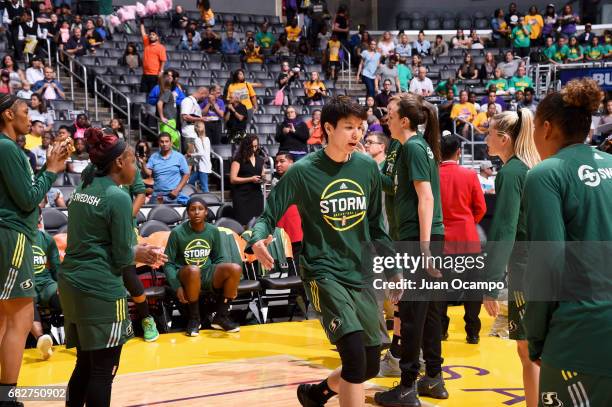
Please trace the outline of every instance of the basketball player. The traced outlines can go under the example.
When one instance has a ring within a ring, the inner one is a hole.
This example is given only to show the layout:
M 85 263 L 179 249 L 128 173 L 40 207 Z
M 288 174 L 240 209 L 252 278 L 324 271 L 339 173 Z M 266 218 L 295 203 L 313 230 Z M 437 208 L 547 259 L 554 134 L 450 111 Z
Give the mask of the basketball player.
M 33 322 L 33 304 L 32 299 L 35 295 L 32 254 L 32 245 L 36 238 L 38 219 L 38 205 L 44 198 L 59 173 L 65 170 L 65 161 L 71 153 L 71 142 L 60 139 L 56 140 L 52 148 L 48 149 L 46 166 L 42 168 L 36 178 L 26 157 L 16 144 L 16 138 L 29 132 L 30 122 L 27 102 L 10 95 L 0 93 L 0 240 L 2 244 L 0 255 L 0 401 L 1 406 L 19 406 L 24 405 L 8 395 L 17 383 L 26 339 Z
M 67 406 L 110 406 L 112 383 L 118 367 L 123 344 L 134 335 L 127 309 L 126 288 L 135 297 L 142 297 L 144 290 L 135 270 L 135 261 L 151 264 L 163 263 L 165 256 L 159 254 L 159 247 L 141 245 L 135 246 L 130 197 L 119 186 L 133 184 L 136 170 L 134 150 L 115 135 L 107 134 L 96 128 L 89 128 L 85 134 L 90 161 L 97 168 L 86 176 L 73 194 L 69 208 L 68 239 L 65 258 L 60 268 L 58 282 L 65 319 L 66 348 L 77 347 L 77 361 L 67 388 Z
M 206 222 L 208 210 L 205 200 L 193 196 L 189 201 L 186 209 L 188 213 L 189 220 L 176 227 L 171 231 L 166 248 L 168 262 L 164 268 L 167 280 L 174 291 L 179 302 L 188 305 L 189 318 L 185 334 L 189 336 L 198 336 L 200 327 L 199 299 L 201 295 L 214 295 L 216 299 L 216 312 L 211 324 L 213 328 L 229 332 L 239 332 L 240 326 L 229 318 L 229 302 L 236 297 L 242 271 L 239 265 L 226 262 L 222 250 L 220 233 L 217 227 Z
M 521 109 L 516 112 L 507 111 L 494 116 L 489 128 L 489 133 L 486 139 L 489 155 L 498 156 L 504 163 L 495 180 L 495 189 L 497 196 L 495 211 L 487 238 L 491 244 L 487 258 L 488 263 L 485 272 L 485 280 L 497 282 L 503 281 L 507 266 L 509 283 L 508 294 L 508 306 L 509 338 L 517 341 L 517 351 L 522 364 L 526 402 L 528 407 L 535 407 L 538 403 L 538 383 L 539 367 L 529 360 L 526 338 L 522 322 L 525 302 L 521 283 L 523 278 L 527 255 L 523 247 L 518 245 L 514 249 L 514 241 L 526 241 L 526 229 L 524 209 L 521 203 L 527 172 L 540 161 L 533 139 L 533 117 L 530 109 Z M 496 318 L 499 311 L 499 305 L 496 299 L 498 291 L 486 292 L 483 302 L 488 314 Z
M 290 205 L 296 204 L 302 221 L 304 237 L 302 254 L 300 259 L 302 279 L 313 307 L 320 315 L 323 328 L 332 344 L 336 345 L 343 365 L 318 385 L 304 384 L 297 388 L 298 401 L 304 406 L 321 406 L 338 393 L 341 407 L 364 405 L 364 382 L 377 375 L 379 369 L 380 343 L 376 300 L 370 290 L 363 289 L 367 281 L 361 270 L 362 255 L 361 242 L 373 241 L 390 247 L 391 241 L 382 228 L 380 175 L 377 164 L 364 154 L 354 152 L 358 148 L 361 152 L 362 122 L 366 117 L 364 108 L 347 97 L 332 98 L 323 108 L 321 122 L 328 143 L 324 149 L 311 153 L 291 167 L 272 191 L 265 210 L 253 228 L 253 233 L 249 242 L 261 265 L 267 269 L 273 268 L 273 260 L 266 247 L 272 240 L 271 232 Z M 395 303 L 401 295 L 401 291 L 390 293 Z
M 531 255 L 528 264 L 528 289 L 536 291 L 554 283 L 543 270 L 550 269 L 553 273 L 562 272 L 562 280 L 567 287 L 588 287 L 595 287 L 607 297 L 586 298 L 584 293 L 577 294 L 580 301 L 527 302 L 524 323 L 529 343 L 529 358 L 541 366 L 539 381 L 539 406 L 612 406 L 612 353 L 609 344 L 612 333 L 612 303 L 609 298 L 612 275 L 609 263 L 610 243 L 612 239 L 612 214 L 610 210 L 612 199 L 612 177 L 604 174 L 612 174 L 612 155 L 598 151 L 583 143 L 589 132 L 592 115 L 598 110 L 602 91 L 592 79 L 571 80 L 561 91 L 547 95 L 538 106 L 535 119 L 535 144 L 543 161 L 528 173 L 524 193 L 528 240 L 535 242 L 586 242 L 581 245 L 560 243 L 564 249 L 553 258 L 536 257 L 540 262 L 533 262 Z M 598 259 L 588 255 L 588 246 L 594 246 Z

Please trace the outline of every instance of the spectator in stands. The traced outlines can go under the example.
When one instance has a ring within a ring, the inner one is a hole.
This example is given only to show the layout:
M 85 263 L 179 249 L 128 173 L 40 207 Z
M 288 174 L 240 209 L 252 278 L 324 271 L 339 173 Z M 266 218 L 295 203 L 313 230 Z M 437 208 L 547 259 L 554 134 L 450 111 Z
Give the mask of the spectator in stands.
M 36 82 L 32 88 L 33 92 L 42 96 L 44 100 L 49 100 L 64 99 L 65 96 L 62 85 L 55 79 L 55 75 L 54 71 L 52 67 L 44 67 L 44 79 Z
M 488 94 L 481 99 L 480 106 L 480 111 L 486 111 L 487 107 L 489 103 L 496 103 L 496 109 L 497 113 L 501 113 L 502 111 L 507 110 L 507 105 L 503 97 L 497 95 L 497 89 L 495 85 L 491 85 L 488 89 Z
M 182 102 L 186 96 L 184 91 L 179 81 L 180 77 L 179 72 L 173 69 L 169 69 L 166 71 L 164 71 L 162 79 L 166 76 L 171 79 L 172 83 L 171 89 L 174 94 L 177 106 L 177 108 L 180 108 Z M 152 89 L 147 98 L 147 103 L 153 106 L 156 106 L 159 98 L 160 92 L 160 88 L 159 84 Z
M 470 126 L 476 117 L 477 113 L 474 105 L 468 101 L 468 91 L 462 90 L 459 94 L 459 103 L 454 104 L 450 115 L 451 119 L 455 120 L 458 124 L 457 128 L 460 130 L 464 137 L 468 137 L 470 130 Z
M 141 21 L 140 26 L 141 35 L 143 40 L 144 48 L 142 64 L 143 66 L 143 72 L 140 91 L 148 94 L 158 83 L 159 78 L 162 74 L 167 60 L 166 49 L 160 42 L 159 37 L 155 29 L 150 29 L 147 36 L 143 21 Z
M 426 41 L 424 31 L 420 30 L 418 34 L 417 41 L 416 39 L 413 43 L 413 49 L 414 47 L 416 53 L 422 56 L 424 56 L 429 55 L 429 54 L 431 50 L 431 44 L 427 39 Z
M 485 53 L 485 60 L 481 66 L 479 75 L 480 79 L 485 80 L 493 79 L 495 75 L 495 71 L 497 64 L 493 55 L 491 51 Z
M 410 68 L 406 64 L 408 59 L 400 57 L 399 59 L 399 63 L 397 66 L 399 82 L 400 82 L 400 92 L 407 92 L 409 88 L 409 83 L 413 76 Z
M 557 63 L 561 64 L 565 62 L 569 53 L 569 48 L 567 44 L 567 37 L 564 35 L 559 35 L 557 42 L 553 47 L 554 52 L 552 55 L 552 60 Z
M 81 138 L 74 141 L 75 150 L 68 161 L 66 168 L 67 172 L 81 174 L 86 167 L 90 164 L 89 156 L 86 150 L 86 143 L 84 138 Z
M 195 125 L 200 122 L 204 122 L 205 118 L 203 117 L 202 110 L 200 106 L 200 102 L 209 97 L 209 89 L 206 87 L 200 87 L 182 101 L 180 107 L 182 123 L 182 136 L 183 146 L 184 148 L 186 143 L 193 143 L 197 135 L 195 128 Z
M 473 57 L 469 52 L 464 56 L 464 60 L 457 72 L 458 78 L 461 79 L 477 79 L 478 75 L 478 71 L 473 61 Z
M 604 56 L 606 55 L 606 51 L 604 47 L 599 42 L 599 38 L 595 35 L 593 35 L 589 45 L 585 48 L 585 59 L 588 61 L 599 61 L 603 60 Z
M 585 26 L 584 30 L 585 30 L 579 37 L 578 35 L 578 40 L 581 45 L 587 46 L 591 44 L 593 38 L 598 36 L 596 34 L 592 32 L 592 24 L 590 23 L 586 23 Z
M 103 44 L 104 40 L 97 30 L 93 20 L 91 19 L 86 19 L 85 30 L 84 36 L 87 42 L 90 52 L 95 53 L 97 48 Z
M 519 58 L 515 58 L 513 52 L 509 50 L 505 54 L 505 60 L 497 65 L 497 68 L 501 69 L 504 78 L 509 78 L 515 75 L 518 69 L 518 67 L 522 60 Z
M 364 143 L 365 151 L 369 156 L 373 158 L 378 165 L 381 170 L 385 162 L 386 154 L 386 150 L 389 142 L 389 138 L 384 135 L 386 134 L 379 132 L 374 132 L 368 134 L 365 138 Z
M 385 31 L 382 36 L 382 37 L 378 43 L 377 47 L 379 53 L 384 57 L 386 57 L 391 54 L 395 53 L 395 43 L 389 31 Z
M 234 37 L 234 32 L 230 30 L 226 32 L 226 37 L 222 40 L 221 47 L 221 52 L 225 55 L 234 55 L 240 53 L 240 44 Z
M 327 94 L 327 90 L 324 83 L 320 78 L 318 72 L 314 71 L 311 74 L 310 80 L 304 83 L 304 91 L 306 99 L 308 105 L 323 105 L 323 99 Z
M 177 105 L 175 95 L 172 89 L 172 78 L 166 75 L 160 80 L 160 95 L 156 105 L 156 111 L 159 118 L 159 133 L 168 133 L 171 137 L 173 146 L 176 150 L 180 150 L 181 136 L 177 126 Z
M 542 53 L 546 59 L 546 63 L 552 64 L 556 64 L 558 63 L 555 59 L 556 50 L 556 46 L 552 37 L 549 36 L 545 38 L 545 42 L 541 52 L 543 52 Z
M 381 91 L 376 95 L 375 100 L 375 106 L 381 108 L 385 112 L 390 98 L 394 95 L 393 87 L 391 79 L 383 79 L 383 87 Z
M 330 39 L 327 44 L 326 48 L 327 72 L 327 78 L 332 80 L 335 82 L 337 79 L 337 74 L 340 69 L 340 55 L 342 44 L 338 38 L 336 33 L 333 33 Z
M 446 56 L 449 54 L 449 50 L 448 45 L 441 35 L 436 35 L 436 38 L 431 50 L 431 55 L 435 58 L 439 57 L 440 56 Z
M 427 77 L 427 70 L 425 67 L 421 66 L 418 71 L 418 75 L 410 81 L 410 85 L 409 92 L 425 97 L 427 96 L 431 96 L 434 92 L 432 81 Z
M 388 63 L 379 65 L 376 74 L 375 84 L 375 88 L 377 93 L 381 92 L 379 85 L 382 81 L 383 85 L 386 80 L 389 80 L 391 86 L 390 87 L 389 92 L 396 93 L 401 88 L 399 80 L 398 69 L 396 65 L 397 63 L 397 58 L 395 55 L 391 55 L 386 58 L 387 62 Z M 386 102 L 384 106 L 386 107 Z
M 14 88 L 11 86 L 10 81 L 10 74 L 7 70 L 4 70 L 0 71 L 0 93 L 13 94 L 15 93 Z
M 142 165 L 142 169 L 146 176 L 154 179 L 152 200 L 161 203 L 174 203 L 185 185 L 189 179 L 189 168 L 185 157 L 180 153 L 172 149 L 172 141 L 170 135 L 166 133 L 161 133 L 158 137 L 158 141 L 160 150 L 152 154 L 145 166 L 144 158 L 140 157 L 138 158 Z
M 42 122 L 37 120 L 33 120 L 31 126 L 29 134 L 25 135 L 25 149 L 31 150 L 41 145 L 42 143 L 42 138 L 45 132 L 45 127 Z
M 480 171 L 478 177 L 480 184 L 484 194 L 495 194 L 495 188 L 493 172 L 493 164 L 489 161 L 483 161 L 480 166 Z
M 234 145 L 239 144 L 246 134 L 246 128 L 249 121 L 248 118 L 248 111 L 245 105 L 241 101 L 241 97 L 239 93 L 233 93 L 230 99 L 225 115 L 226 128 L 229 142 Z
M 177 5 L 171 17 L 171 27 L 177 29 L 185 29 L 189 23 L 189 19 L 184 11 L 183 6 Z
M 197 6 L 200 11 L 202 20 L 206 26 L 207 25 L 214 26 L 216 21 L 215 20 L 215 16 L 213 11 L 210 5 L 210 0 L 197 0 Z
M 451 44 L 453 49 L 468 49 L 470 46 L 471 41 L 470 38 L 465 36 L 463 31 L 462 29 L 458 29 L 456 34 L 451 40 Z
M 409 42 L 408 35 L 404 33 L 400 35 L 400 41 L 395 48 L 395 53 L 399 58 L 403 58 L 407 60 L 407 59 L 411 57 L 412 53 L 412 46 Z
M 297 0 L 282 0 L 282 7 L 287 21 L 291 21 L 295 18 L 297 18 L 297 16 L 299 5 L 299 1 Z
M 542 30 L 542 37 L 544 38 L 553 36 L 556 28 L 557 24 L 558 17 L 556 13 L 554 4 L 548 4 L 545 12 L 543 17 L 544 19 L 544 24 Z
M 490 124 L 496 114 L 501 113 L 497 111 L 498 105 L 494 102 L 489 102 L 485 107 L 476 117 L 473 122 L 473 126 L 477 132 L 483 135 L 487 135 Z
M 221 42 L 218 36 L 213 30 L 212 26 L 206 26 L 205 31 L 204 37 L 200 43 L 200 49 L 210 54 L 214 54 L 220 51 L 221 46 Z
M 308 153 L 308 149 L 307 142 L 309 138 L 309 133 L 308 128 L 304 122 L 299 118 L 298 118 L 296 110 L 293 106 L 290 106 L 286 109 L 284 121 L 278 125 L 276 133 L 275 140 L 280 143 L 279 151 L 287 151 L 293 155 L 296 161 L 298 161 Z
M 417 76 L 419 71 L 419 69 L 422 65 L 422 59 L 420 55 L 415 53 L 414 55 L 413 53 L 412 59 L 411 66 L 410 66 L 413 76 Z
M 315 62 L 312 56 L 310 45 L 306 37 L 304 36 L 300 38 L 297 48 L 296 62 L 304 66 L 311 65 Z
M 528 13 L 525 17 L 526 24 L 528 24 L 530 28 L 530 36 L 531 44 L 535 45 L 539 45 L 542 43 L 542 39 L 541 35 L 544 24 L 542 16 L 538 12 L 536 5 L 532 5 L 529 9 Z
M 40 146 L 35 147 L 30 151 L 35 155 L 36 159 L 36 169 L 34 169 L 38 172 L 45 165 L 46 161 L 46 156 L 48 152 L 48 148 L 54 140 L 52 133 L 46 131 L 42 138 Z
M 448 91 L 452 90 L 454 95 L 458 95 L 458 89 L 455 83 L 456 81 L 454 77 L 450 77 L 450 78 L 444 81 L 440 81 L 437 85 L 435 89 L 435 93 L 443 97 L 445 97 Z
M 31 63 L 31 67 L 27 69 L 25 74 L 27 82 L 31 85 L 33 85 L 37 82 L 44 79 L 44 67 L 43 63 L 42 58 L 38 57 L 39 56 L 34 56 Z
M 505 78 L 502 77 L 503 72 L 501 67 L 498 66 L 495 70 L 495 75 L 493 79 L 489 80 L 486 84 L 486 88 L 490 88 L 491 86 L 495 86 L 498 95 L 503 95 L 507 94 L 509 89 L 508 82 Z
M 337 10 L 337 12 L 332 25 L 332 35 L 335 33 L 338 39 L 344 46 L 348 48 L 348 38 L 350 23 L 348 13 L 345 5 L 340 5 Z
M 455 102 L 455 94 L 452 87 L 446 89 L 446 96 L 444 100 L 438 105 L 438 113 L 440 125 L 440 129 L 449 131 L 453 129 L 452 120 L 450 117 L 450 113 Z
M 243 138 L 237 151 L 233 158 L 230 169 L 230 182 L 232 185 L 232 200 L 234 212 L 234 218 L 242 225 L 246 225 L 250 222 L 252 218 L 260 216 L 263 211 L 264 200 L 261 185 L 263 181 L 264 169 L 264 159 L 258 154 L 259 146 L 259 141 L 257 136 L 253 135 L 249 135 Z
M 7 54 L 3 57 L 2 62 L 2 70 L 7 71 L 9 75 L 10 87 L 15 90 L 19 89 L 26 80 L 25 74 L 18 66 L 14 61 L 13 57 Z
M 287 35 L 287 39 L 289 43 L 290 48 L 295 48 L 300 38 L 302 29 L 298 25 L 298 21 L 296 16 L 291 20 L 289 20 L 287 25 L 285 28 L 285 32 Z
M 570 3 L 566 3 L 563 8 L 563 10 L 557 21 L 557 22 L 561 29 L 561 33 L 569 37 L 575 35 L 576 31 L 576 25 L 580 23 L 580 17 L 576 14 L 573 11 L 572 5 Z
M 277 42 L 273 45 L 272 50 L 272 54 L 279 58 L 285 58 L 291 56 L 291 51 L 290 51 L 286 33 L 282 33 L 279 37 Z M 326 41 L 323 50 L 327 45 L 327 41 Z
M 231 81 L 227 89 L 226 97 L 228 100 L 230 95 L 238 95 L 242 104 L 246 107 L 248 113 L 249 121 L 251 121 L 254 113 L 258 108 L 256 93 L 255 92 L 252 84 L 246 81 L 245 75 L 243 69 L 238 69 L 233 73 Z
M 509 82 L 509 86 L 510 90 L 514 89 L 516 91 L 522 91 L 528 87 L 533 87 L 533 82 L 530 77 L 526 75 L 526 70 L 525 66 L 521 65 L 518 69 L 517 74 L 511 78 Z
M 84 138 L 84 134 L 86 130 L 91 126 L 89 119 L 87 115 L 83 113 L 78 114 L 72 126 L 71 125 L 68 129 L 71 135 L 75 140 L 80 138 Z
M 40 206 L 42 208 L 46 207 L 61 208 L 65 208 L 66 206 L 64 195 L 62 193 L 58 188 L 51 187 L 49 191 L 46 193 L 44 198 Z
M 30 100 L 31 100 L 29 112 L 30 119 L 33 121 L 39 121 L 43 123 L 45 131 L 52 131 L 54 121 L 53 117 L 54 115 L 47 111 L 46 103 L 42 97 L 38 94 L 33 94 Z
M 220 86 L 215 84 L 210 87 L 209 97 L 203 99 L 201 104 L 202 110 L 202 115 L 206 120 L 206 135 L 212 145 L 216 145 L 221 143 L 222 133 L 222 124 L 226 109 L 225 104 L 222 98 L 222 90 Z
M 191 30 L 187 30 L 185 34 L 186 38 L 180 42 L 178 49 L 180 50 L 189 51 L 194 51 L 199 49 L 199 43 L 201 42 L 196 42 L 194 39 L 194 31 Z
M 129 42 L 126 47 L 125 51 L 119 62 L 120 65 L 129 67 L 130 69 L 134 70 L 142 66 L 141 58 L 134 43 Z
M 190 176 L 188 183 L 194 186 L 198 183 L 201 191 L 205 193 L 209 192 L 208 179 L 209 175 L 212 171 L 211 157 L 211 141 L 206 135 L 206 131 L 204 122 L 197 122 L 195 126 L 196 136 L 194 146 L 194 152 L 186 154 L 186 158 L 191 158 L 195 160 L 193 171 Z
M 22 87 L 19 91 L 18 90 L 16 95 L 18 98 L 25 99 L 30 99 L 33 94 L 31 90 L 31 86 L 28 82 L 24 82 L 26 83 L 23 83 Z M 9 77 L 9 82 L 10 80 L 10 75 Z
M 110 120 L 108 127 L 113 130 L 114 133 L 121 139 L 125 139 L 126 133 L 125 127 L 121 119 L 115 117 Z
M 242 58 L 245 63 L 252 64 L 263 64 L 264 58 L 262 54 L 261 55 L 261 50 L 260 46 L 256 45 L 254 38 L 248 38 L 246 42 L 246 47 L 242 51 Z
M 361 61 L 358 68 L 357 77 L 357 83 L 360 79 L 365 84 L 366 88 L 366 96 L 374 97 L 376 93 L 375 84 L 376 72 L 382 55 L 377 50 L 377 46 L 376 41 L 372 40 L 369 45 L 369 49 L 361 53 Z
M 22 59 L 23 54 L 36 53 L 39 46 L 37 42 L 46 37 L 41 28 L 34 18 L 33 11 L 30 9 L 25 9 L 22 13 L 21 20 L 18 29 L 17 45 L 15 49 L 15 56 L 17 60 Z
M 73 31 L 78 28 L 78 29 L 82 30 L 83 28 L 82 19 L 81 15 L 77 14 L 72 18 L 71 31 Z
M 526 22 L 524 17 L 519 17 L 518 24 L 513 29 L 511 35 L 513 42 L 513 47 L 518 56 L 523 57 L 528 57 L 530 52 L 530 41 L 531 31 L 530 25 Z
M 493 19 L 491 21 L 492 39 L 496 46 L 500 48 L 507 46 L 510 33 L 510 30 L 506 21 L 504 17 L 504 13 L 503 9 L 499 8 L 495 10 Z
M 281 70 L 278 76 L 276 81 L 278 89 L 289 88 L 294 83 L 299 80 L 300 74 L 300 68 L 298 67 L 291 68 L 288 61 L 283 61 L 281 64 Z
M 484 49 L 484 43 L 480 36 L 478 34 L 476 30 L 477 29 L 471 29 L 469 38 L 470 40 L 470 49 Z
M 508 12 L 506 16 L 506 21 L 510 29 L 511 30 L 512 30 L 518 25 L 518 21 L 522 14 L 518 11 L 516 3 L 512 2 L 509 6 Z
M 30 164 L 32 171 L 36 171 L 37 160 L 35 155 L 27 148 L 26 143 L 26 136 L 22 135 L 18 135 L 15 141 L 16 141 L 17 146 L 23 151 Z
M 524 98 L 521 103 L 518 104 L 518 109 L 525 108 L 530 109 L 535 116 L 535 114 L 537 107 L 538 103 L 536 102 L 534 98 L 535 90 L 531 87 L 528 87 L 524 88 Z
M 7 27 L 7 33 L 8 45 L 15 49 L 17 48 L 17 43 L 19 25 L 21 21 L 21 16 L 24 10 L 23 2 L 16 0 L 12 0 L 8 1 L 4 1 L 2 11 L 2 23 Z
M 90 47 L 86 39 L 82 34 L 81 29 L 77 28 L 73 30 L 73 34 L 70 38 L 66 44 L 64 48 L 69 55 L 77 57 L 86 55 Z
M 584 57 L 584 52 L 583 47 L 579 44 L 577 39 L 575 36 L 571 36 L 569 40 L 568 48 L 567 53 L 567 63 L 578 63 L 583 61 Z
M 321 148 L 323 144 L 324 140 L 323 131 L 321 124 L 321 110 L 316 109 L 312 111 L 311 118 L 305 122 L 309 132 L 309 137 L 307 141 L 308 146 L 310 151 L 315 151 Z

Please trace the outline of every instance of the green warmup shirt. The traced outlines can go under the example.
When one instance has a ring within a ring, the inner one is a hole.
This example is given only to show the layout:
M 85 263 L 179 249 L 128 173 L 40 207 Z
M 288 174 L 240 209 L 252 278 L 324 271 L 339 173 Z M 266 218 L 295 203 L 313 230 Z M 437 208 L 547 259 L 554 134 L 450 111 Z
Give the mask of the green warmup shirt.
M 273 232 L 277 222 L 283 215 L 291 204 L 296 204 L 302 221 L 303 233 L 303 247 L 300 259 L 301 277 L 306 281 L 330 279 L 349 287 L 362 288 L 367 283 L 361 270 L 362 260 L 362 242 L 379 242 L 392 251 L 390 238 L 383 230 L 381 178 L 377 164 L 369 157 L 361 153 L 353 153 L 347 162 L 339 163 L 329 158 L 323 149 L 308 155 L 294 164 L 280 180 L 268 198 L 266 209 L 253 228 L 253 233 L 249 241 L 250 245 L 263 239 Z
M 517 77 L 519 76 L 516 76 L 512 77 L 509 83 L 509 87 L 514 89 L 518 91 L 519 90 L 523 91 L 526 87 L 532 87 L 533 89 L 533 83 L 531 78 L 527 76 Z
M 561 63 L 566 59 L 569 52 L 569 47 L 566 45 L 560 47 L 556 44 L 555 44 L 550 48 L 552 48 L 554 52 L 552 57 L 553 61 Z
M 567 58 L 570 59 L 574 59 L 582 57 L 584 55 L 584 51 L 582 46 L 579 45 L 575 47 L 568 47 Z
M 126 292 L 122 278 L 122 268 L 134 264 L 133 242 L 134 234 L 132 216 L 132 204 L 129 196 L 108 177 L 95 177 L 91 184 L 84 188 L 82 184 L 76 188 L 69 205 L 68 242 L 65 257 L 60 269 L 61 275 L 74 287 L 92 296 L 111 301 L 126 297 Z
M 431 148 L 421 134 L 417 134 L 409 139 L 404 143 L 397 163 L 395 189 L 395 211 L 398 230 L 399 240 L 420 239 L 420 232 L 418 210 L 418 196 L 413 181 L 425 181 L 430 182 L 434 200 L 434 207 L 431 231 L 431 235 L 443 235 L 444 231 L 440 193 L 439 169 Z
M 524 196 L 529 240 L 533 242 L 571 241 L 576 242 L 612 242 L 612 213 L 609 206 L 612 201 L 612 156 L 581 144 L 574 144 L 561 150 L 532 169 L 527 176 Z M 555 368 L 612 378 L 612 354 L 609 343 L 612 333 L 612 301 L 595 301 L 528 302 L 523 322 L 527 331 L 530 357 L 533 361 L 541 358 L 543 362 Z M 564 280 L 571 276 L 579 276 L 583 284 L 590 287 L 609 287 L 612 276 L 612 267 L 600 267 L 607 259 L 600 259 L 599 266 L 587 254 L 579 253 L 569 262 L 563 257 L 572 255 L 570 246 L 553 259 L 540 259 L 547 264 L 533 264 L 531 257 L 527 271 L 536 275 L 544 266 L 562 270 Z M 551 281 L 539 281 L 536 277 L 535 283 L 549 285 Z
M 33 243 L 36 237 L 38 220 L 38 206 L 56 179 L 56 174 L 46 171 L 45 167 L 35 176 L 24 152 L 18 147 L 16 143 L 5 135 L 0 133 L 0 228 L 10 229 L 24 234 Z
M 52 236 L 45 232 L 39 230 L 35 241 L 32 247 L 33 255 L 33 266 L 35 286 L 39 287 L 43 287 L 57 280 L 57 272 L 60 266 L 59 252 L 55 241 Z
M 508 87 L 508 83 L 506 79 L 502 78 L 498 78 L 500 79 L 492 79 L 487 82 L 486 87 L 488 90 L 491 85 L 493 85 L 496 87 L 497 91 L 507 91 Z
M 381 184 L 385 200 L 385 209 L 389 226 L 389 234 L 392 240 L 400 240 L 397 231 L 397 223 L 395 215 L 395 184 L 396 164 L 401 151 L 402 143 L 395 139 L 391 139 L 385 161 L 383 163 L 381 170 Z
M 585 55 L 589 57 L 592 60 L 599 60 L 603 59 L 603 58 L 606 53 L 605 47 L 599 45 L 595 47 L 591 46 L 587 46 L 585 49 Z
M 520 258 L 519 253 L 513 253 L 514 241 L 526 241 L 526 223 L 523 205 L 521 200 L 528 168 L 521 160 L 514 156 L 500 169 L 495 179 L 495 189 L 497 197 L 495 205 L 495 209 L 487 238 L 491 244 L 487 258 L 486 277 L 487 281 L 499 282 L 504 280 L 507 265 L 510 265 L 518 281 L 520 281 L 525 260 Z M 491 290 L 487 295 L 496 298 L 499 293 Z
M 140 194 L 144 194 L 146 191 L 146 187 L 143 181 L 141 174 L 140 169 L 137 168 L 135 178 L 132 184 L 128 186 L 123 185 L 119 187 L 129 193 L 130 198 L 133 202 L 136 196 Z M 81 179 L 84 179 L 90 172 L 95 170 L 95 166 L 93 164 L 89 164 L 83 171 L 82 174 Z
M 188 220 L 172 230 L 169 237 L 165 252 L 168 257 L 168 261 L 164 267 L 164 271 L 169 284 L 176 291 L 181 285 L 178 274 L 182 266 L 189 265 L 199 266 L 203 274 L 206 272 L 214 265 L 226 262 L 221 249 L 221 240 L 220 233 L 217 227 L 207 222 L 203 232 L 197 232 L 192 229 Z
M 516 48 L 524 48 L 530 46 L 530 36 L 531 30 L 529 26 L 524 27 L 530 34 L 525 34 L 522 27 L 517 26 L 513 29 L 511 34 L 513 41 L 513 46 Z

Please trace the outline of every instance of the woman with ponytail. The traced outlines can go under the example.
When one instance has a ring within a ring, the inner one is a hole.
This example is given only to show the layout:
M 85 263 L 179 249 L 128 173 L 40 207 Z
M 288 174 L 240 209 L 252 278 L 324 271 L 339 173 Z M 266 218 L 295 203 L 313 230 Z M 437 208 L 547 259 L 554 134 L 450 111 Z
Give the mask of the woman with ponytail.
M 27 102 L 10 95 L 0 93 L 0 239 L 2 246 L 0 258 L 0 400 L 11 406 L 19 406 L 11 391 L 16 385 L 21 365 L 26 339 L 33 322 L 32 298 L 36 296 L 34 286 L 32 245 L 37 236 L 38 214 L 38 206 L 50 189 L 59 172 L 65 171 L 65 161 L 71 153 L 71 143 L 63 139 L 58 139 L 47 151 L 46 163 L 36 177 L 26 157 L 16 143 L 17 138 L 29 132 L 30 124 Z
M 426 260 L 425 270 L 416 270 L 416 276 L 440 278 L 441 274 L 432 264 L 432 255 L 441 255 L 441 243 L 444 239 L 444 230 L 441 207 L 439 174 L 440 146 L 438 121 L 434 106 L 419 96 L 410 93 L 392 98 L 388 106 L 389 117 L 388 123 L 392 136 L 403 144 L 396 163 L 395 212 L 399 240 L 416 242 L 412 250 L 415 256 L 423 256 Z M 448 395 L 441 372 L 442 359 L 441 352 L 441 316 L 443 303 L 434 300 L 426 293 L 417 300 L 399 302 L 399 314 L 401 322 L 401 357 L 399 365 L 401 369 L 401 383 L 388 391 L 376 393 L 375 401 L 382 406 L 419 405 L 418 396 L 446 399 Z M 421 346 L 426 364 L 426 374 L 417 382 L 420 366 L 419 357 Z
M 489 245 L 485 276 L 488 282 L 502 282 L 508 269 L 508 304 L 509 338 L 517 341 L 517 350 L 523 367 L 523 378 L 527 407 L 536 407 L 538 403 L 538 381 L 539 367 L 529 360 L 526 337 L 522 322 L 525 302 L 523 290 L 521 286 L 526 263 L 526 253 L 522 244 L 515 245 L 516 241 L 526 241 L 526 230 L 524 209 L 521 203 L 527 172 L 541 161 L 532 136 L 534 131 L 533 116 L 529 109 L 523 108 L 516 112 L 508 111 L 494 116 L 489 128 L 489 133 L 486 139 L 489 155 L 499 157 L 504 164 L 495 179 L 495 188 L 497 196 L 495 211 L 487 238 Z M 489 315 L 496 317 L 499 312 L 498 291 L 494 290 L 485 293 L 484 305 Z
M 603 94 L 596 82 L 591 79 L 571 80 L 561 91 L 549 94 L 539 103 L 535 118 L 535 144 L 543 160 L 527 175 L 524 196 L 528 240 L 532 242 L 545 242 L 545 250 L 530 251 L 526 275 L 527 303 L 524 320 L 529 346 L 529 358 L 540 366 L 539 386 L 542 405 L 563 405 L 608 406 L 612 406 L 612 351 L 609 345 L 612 334 L 612 269 L 609 262 L 612 238 L 612 215 L 610 209 L 612 198 L 612 156 L 582 143 L 589 134 L 592 116 L 597 110 Z M 561 285 L 563 296 L 554 290 L 544 298 L 541 293 L 549 287 L 557 288 L 557 282 Z
M 126 287 L 133 297 L 143 303 L 144 290 L 135 272 L 135 261 L 151 264 L 161 263 L 165 260 L 160 248 L 143 245 L 136 246 L 132 218 L 132 204 L 129 194 L 121 189 L 121 185 L 132 185 L 136 174 L 134 150 L 115 135 L 96 128 L 88 128 L 85 133 L 88 153 L 93 166 L 83 173 L 82 182 L 74 192 L 69 209 L 68 240 L 65 258 L 60 268 L 58 282 L 65 319 L 66 348 L 77 347 L 76 365 L 68 385 L 67 406 L 80 406 L 84 405 L 109 406 L 113 379 L 118 367 L 122 346 L 133 334 L 125 297 Z

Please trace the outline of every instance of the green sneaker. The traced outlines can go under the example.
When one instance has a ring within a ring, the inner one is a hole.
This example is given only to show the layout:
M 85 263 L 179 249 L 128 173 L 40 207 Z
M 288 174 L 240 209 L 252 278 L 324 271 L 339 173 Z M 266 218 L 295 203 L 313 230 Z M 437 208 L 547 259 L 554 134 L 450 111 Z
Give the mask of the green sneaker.
M 159 333 L 156 327 L 155 319 L 150 316 L 145 318 L 141 322 L 144 334 L 144 338 L 145 342 L 152 342 L 156 341 L 159 337 Z

